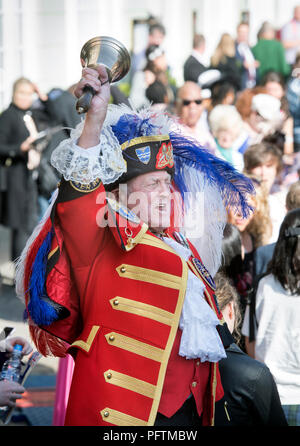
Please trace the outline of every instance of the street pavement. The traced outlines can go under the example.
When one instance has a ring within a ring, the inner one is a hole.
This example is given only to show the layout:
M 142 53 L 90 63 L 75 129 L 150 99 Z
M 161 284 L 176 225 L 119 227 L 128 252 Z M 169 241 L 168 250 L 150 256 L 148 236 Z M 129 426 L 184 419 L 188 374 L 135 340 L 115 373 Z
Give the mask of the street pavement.
M 24 385 L 26 392 L 18 402 L 11 421 L 7 426 L 52 426 L 53 407 L 55 396 L 55 386 L 57 369 L 59 359 L 54 357 L 42 357 L 32 371 Z M 8 230 L 0 226 L 0 270 L 2 277 L 0 288 L 0 333 L 4 327 L 12 327 L 15 329 L 12 335 L 25 337 L 31 344 L 35 351 L 35 347 L 31 341 L 27 324 L 23 320 L 23 316 L 25 305 L 16 295 L 11 274 L 12 267 L 9 263 L 9 247 L 10 239 Z M 7 277 L 3 277 L 4 273 Z M 24 357 L 25 362 L 27 357 Z

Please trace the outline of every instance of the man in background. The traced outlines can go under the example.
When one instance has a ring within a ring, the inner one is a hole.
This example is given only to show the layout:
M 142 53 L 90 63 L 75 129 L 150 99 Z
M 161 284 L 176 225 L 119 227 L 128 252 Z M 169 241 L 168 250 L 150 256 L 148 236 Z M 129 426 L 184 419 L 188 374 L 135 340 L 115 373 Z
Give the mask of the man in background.
M 295 62 L 296 56 L 300 49 L 300 5 L 296 5 L 294 9 L 294 13 L 293 17 L 289 22 L 285 24 L 281 30 L 281 40 L 284 47 L 285 48 L 286 60 L 288 64 L 293 65 Z
M 242 64 L 242 68 L 241 89 L 250 88 L 254 87 L 256 84 L 256 70 L 258 63 L 255 59 L 249 45 L 249 24 L 242 22 L 237 27 L 237 35 L 235 44 L 236 48 L 236 57 L 240 60 Z
M 204 36 L 201 34 L 196 34 L 193 39 L 193 49 L 191 55 L 187 59 L 184 64 L 183 70 L 184 72 L 184 81 L 192 81 L 197 83 L 200 75 L 207 69 L 203 55 L 204 55 L 206 44 Z
M 209 130 L 206 115 L 206 111 L 204 106 L 201 87 L 196 83 L 192 81 L 186 81 L 177 93 L 176 104 L 176 112 L 180 123 L 183 127 L 185 132 L 198 141 L 203 146 L 212 153 L 215 153 L 216 144 L 212 135 Z

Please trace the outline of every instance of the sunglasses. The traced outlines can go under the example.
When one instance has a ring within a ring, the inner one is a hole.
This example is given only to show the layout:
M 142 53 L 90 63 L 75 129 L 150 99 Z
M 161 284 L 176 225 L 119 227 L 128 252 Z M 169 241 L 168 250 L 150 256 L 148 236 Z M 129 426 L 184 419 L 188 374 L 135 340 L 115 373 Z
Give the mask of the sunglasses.
M 194 100 L 182 100 L 182 102 L 183 106 L 187 106 L 194 102 L 198 105 L 199 105 L 204 101 L 201 99 L 198 99 Z

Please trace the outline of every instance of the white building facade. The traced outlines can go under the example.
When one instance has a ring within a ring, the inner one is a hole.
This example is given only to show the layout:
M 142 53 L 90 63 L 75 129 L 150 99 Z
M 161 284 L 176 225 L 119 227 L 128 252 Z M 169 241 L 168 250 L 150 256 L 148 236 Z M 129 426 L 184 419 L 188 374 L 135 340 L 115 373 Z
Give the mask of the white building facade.
M 147 19 L 150 15 L 159 18 L 166 28 L 166 36 L 164 45 L 172 73 L 179 86 L 182 81 L 182 67 L 191 50 L 193 33 L 197 32 L 205 35 L 207 43 L 207 58 L 209 59 L 223 32 L 228 32 L 235 38 L 236 27 L 245 11 L 249 12 L 251 44 L 255 44 L 257 32 L 263 21 L 268 20 L 278 29 L 292 17 L 293 9 L 298 2 L 290 0 L 81 0 L 0 0 L 0 111 L 7 107 L 11 100 L 12 84 L 20 76 L 28 77 L 46 92 L 55 87 L 67 88 L 81 77 L 81 69 L 79 57 L 80 51 L 84 43 L 91 38 L 100 35 L 111 36 L 119 40 L 130 50 L 140 42 L 134 41 L 134 21 Z

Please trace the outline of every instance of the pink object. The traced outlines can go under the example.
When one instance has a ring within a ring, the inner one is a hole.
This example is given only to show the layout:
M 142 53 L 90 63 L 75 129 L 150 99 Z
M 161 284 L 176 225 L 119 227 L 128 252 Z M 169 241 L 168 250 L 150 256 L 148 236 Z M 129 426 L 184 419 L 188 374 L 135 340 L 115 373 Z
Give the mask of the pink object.
M 65 414 L 68 401 L 69 393 L 72 380 L 74 366 L 74 362 L 73 358 L 68 354 L 65 358 L 60 358 L 59 363 L 56 381 L 56 389 L 54 409 L 53 419 L 52 426 L 64 426 Z

